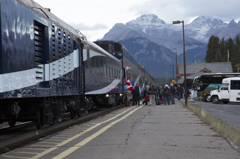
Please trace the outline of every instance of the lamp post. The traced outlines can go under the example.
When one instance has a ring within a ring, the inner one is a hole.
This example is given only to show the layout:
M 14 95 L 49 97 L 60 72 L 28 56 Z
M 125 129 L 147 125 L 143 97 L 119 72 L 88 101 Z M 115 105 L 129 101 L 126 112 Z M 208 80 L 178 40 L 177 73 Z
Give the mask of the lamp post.
M 173 64 L 169 64 L 169 66 L 173 66 L 173 80 L 174 78 L 174 65 Z
M 171 52 L 171 54 L 176 54 L 176 84 L 178 85 L 177 70 L 177 52 Z
M 177 21 L 173 21 L 173 24 L 178 24 L 182 23 L 183 33 L 183 51 L 184 65 L 184 90 L 186 94 L 187 87 L 186 82 L 187 84 L 186 79 L 186 68 L 185 53 L 185 44 L 184 29 L 184 20 L 180 21 L 179 20 Z M 185 93 L 185 106 L 187 106 L 187 97 L 188 97 Z

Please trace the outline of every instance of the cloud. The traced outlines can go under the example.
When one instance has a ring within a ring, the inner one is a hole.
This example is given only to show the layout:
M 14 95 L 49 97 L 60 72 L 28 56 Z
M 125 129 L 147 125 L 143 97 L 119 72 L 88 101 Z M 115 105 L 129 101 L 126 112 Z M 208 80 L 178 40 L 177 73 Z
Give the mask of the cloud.
M 93 31 L 105 29 L 108 29 L 108 26 L 104 24 L 98 23 L 92 26 L 85 25 L 84 23 L 78 23 L 72 22 L 68 24 L 70 25 L 74 28 L 79 30 L 80 31 Z
M 210 16 L 223 20 L 224 22 L 228 22 L 233 19 L 238 20 L 236 21 L 240 20 L 239 10 L 240 2 L 239 0 L 233 0 L 229 1 L 223 0 L 203 0 L 199 1 L 185 0 L 149 0 L 149 1 L 142 3 L 130 8 L 131 11 L 135 11 L 136 15 L 148 14 L 153 13 L 151 14 L 156 14 L 159 18 L 163 20 L 167 23 L 171 23 L 174 20 L 183 20 L 187 23 L 189 23 L 192 19 L 194 17 L 203 15 L 204 16 Z

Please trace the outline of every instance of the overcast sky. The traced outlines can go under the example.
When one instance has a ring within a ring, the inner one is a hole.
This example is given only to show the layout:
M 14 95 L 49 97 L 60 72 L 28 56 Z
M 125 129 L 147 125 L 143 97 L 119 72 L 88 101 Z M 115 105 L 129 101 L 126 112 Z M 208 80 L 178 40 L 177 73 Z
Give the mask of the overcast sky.
M 190 23 L 194 19 L 199 16 L 211 16 L 222 20 L 227 23 L 233 19 L 237 22 L 240 20 L 240 0 L 171 0 L 122 0 L 118 1 L 112 0 L 34 0 L 42 6 L 46 8 L 50 8 L 52 13 L 75 28 L 81 31 L 85 36 L 86 34 L 88 40 L 94 41 L 101 38 L 117 23 L 123 23 L 125 24 L 130 21 L 135 19 L 144 14 L 154 14 L 158 16 L 158 18 L 163 20 L 167 23 L 171 23 L 175 20 L 184 20 L 185 24 Z

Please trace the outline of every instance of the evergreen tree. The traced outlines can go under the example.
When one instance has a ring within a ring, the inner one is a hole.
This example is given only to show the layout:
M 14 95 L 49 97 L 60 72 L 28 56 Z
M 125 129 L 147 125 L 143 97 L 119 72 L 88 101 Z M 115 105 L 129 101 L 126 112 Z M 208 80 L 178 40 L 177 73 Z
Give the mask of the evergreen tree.
M 213 62 L 222 62 L 223 60 L 223 59 L 220 49 L 217 49 L 217 51 L 214 59 Z
M 236 42 L 234 51 L 236 54 L 236 59 L 235 57 L 236 62 L 235 66 L 236 72 L 240 70 L 237 69 L 240 69 L 240 38 L 238 35 L 236 38 Z
M 218 62 L 227 62 L 227 54 L 225 54 L 226 52 L 225 46 L 225 42 L 224 37 L 223 37 L 219 44 L 221 55 L 221 59 L 222 57 L 221 61 Z
M 225 47 L 228 52 L 229 50 L 229 62 L 231 62 L 232 66 L 233 72 L 236 72 L 236 67 L 235 65 L 237 64 L 236 55 L 237 53 L 235 51 L 235 45 L 233 40 L 230 36 L 228 40 L 225 44 Z
M 216 62 L 215 60 L 217 60 L 217 53 L 218 51 L 218 55 L 220 50 L 219 43 L 219 38 L 216 36 L 214 36 L 212 35 L 209 40 L 208 47 L 206 54 L 205 60 L 207 63 Z

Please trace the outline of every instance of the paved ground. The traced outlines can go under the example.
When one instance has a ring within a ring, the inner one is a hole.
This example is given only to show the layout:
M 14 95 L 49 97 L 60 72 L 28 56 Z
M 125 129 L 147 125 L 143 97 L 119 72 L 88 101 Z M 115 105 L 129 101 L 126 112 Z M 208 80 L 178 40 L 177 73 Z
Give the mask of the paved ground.
M 221 137 L 207 126 L 195 115 L 190 111 L 182 107 L 182 104 L 177 100 L 175 105 L 145 106 L 140 107 L 135 106 L 121 109 L 113 112 L 100 118 L 91 121 L 84 124 L 74 126 L 57 134 L 3 155 L 0 158 L 8 158 L 13 156 L 32 158 L 52 158 L 56 159 L 61 158 L 78 159 L 76 158 L 87 159 L 240 159 L 240 153 L 231 147 L 228 142 Z
M 230 102 L 227 104 L 220 103 L 218 104 L 214 104 L 211 102 L 195 101 L 191 101 L 188 103 L 193 104 L 213 114 L 217 117 L 230 124 L 231 126 L 240 131 L 240 103 L 230 103 Z

